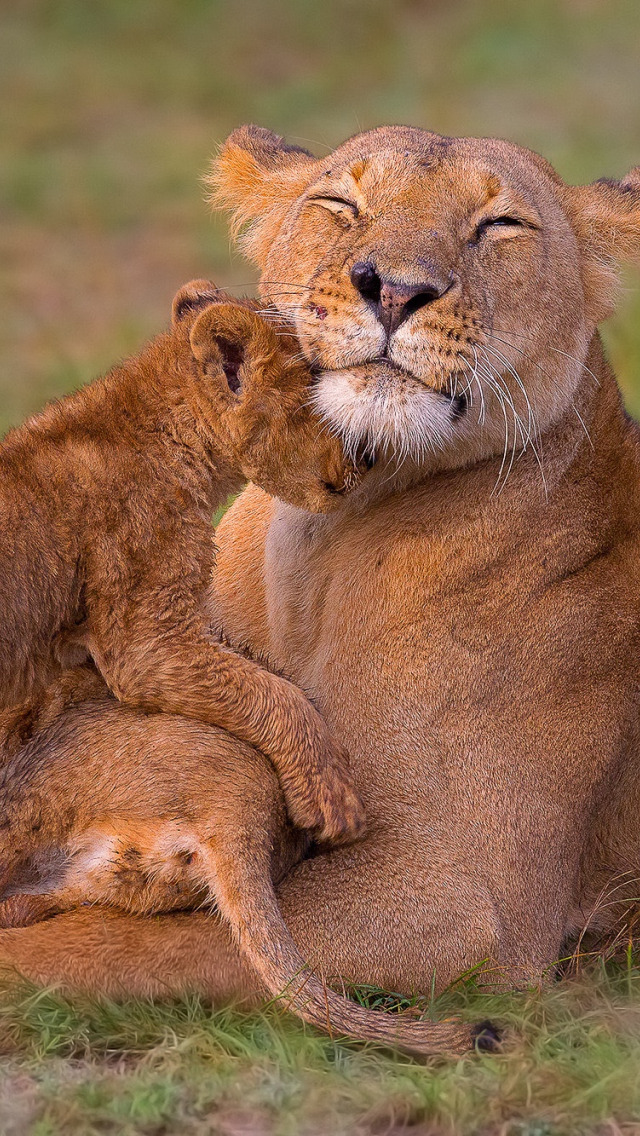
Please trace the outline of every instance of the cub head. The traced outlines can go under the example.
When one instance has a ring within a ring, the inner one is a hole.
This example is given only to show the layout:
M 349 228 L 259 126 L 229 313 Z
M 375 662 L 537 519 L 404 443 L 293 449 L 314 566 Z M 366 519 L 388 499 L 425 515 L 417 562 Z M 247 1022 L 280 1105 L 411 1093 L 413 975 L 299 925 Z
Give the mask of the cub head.
M 499 454 L 506 470 L 519 450 L 538 447 L 541 433 L 571 408 L 579 384 L 593 382 L 585 359 L 597 324 L 613 310 L 616 262 L 620 256 L 640 253 L 640 168 L 620 182 L 604 181 L 580 188 L 566 185 L 547 162 L 531 151 L 496 139 L 446 138 L 418 128 L 385 127 L 358 135 L 321 160 L 257 126 L 235 130 L 222 149 L 211 178 L 215 201 L 233 211 L 236 231 L 243 230 L 244 248 L 262 270 L 261 296 L 293 325 L 304 355 L 316 374 L 314 405 L 353 454 L 362 445 L 399 463 L 408 458 L 421 469 L 450 468 Z
M 198 280 L 184 286 L 176 295 L 173 306 L 173 328 L 186 328 L 195 365 L 195 381 L 192 401 L 200 423 L 210 435 L 218 451 L 246 479 L 256 482 L 270 493 L 309 511 L 322 512 L 332 509 L 341 496 L 356 484 L 359 474 L 353 462 L 345 456 L 343 443 L 332 434 L 309 405 L 310 371 L 300 356 L 300 346 L 275 311 L 259 313 L 264 305 L 250 300 L 235 300 L 216 289 L 210 282 Z

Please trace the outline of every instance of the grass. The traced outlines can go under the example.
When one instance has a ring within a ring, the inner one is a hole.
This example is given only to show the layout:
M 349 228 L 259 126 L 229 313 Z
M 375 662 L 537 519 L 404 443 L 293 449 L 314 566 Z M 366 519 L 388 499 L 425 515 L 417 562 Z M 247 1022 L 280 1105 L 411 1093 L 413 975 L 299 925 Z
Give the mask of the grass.
M 405 1132 L 420 1136 L 445 1136 L 461 1132 L 483 1136 L 614 1136 L 640 1133 L 640 960 L 628 951 L 625 958 L 591 958 L 578 975 L 541 992 L 485 993 L 471 977 L 437 1000 L 433 1010 L 439 1014 L 457 1012 L 472 1020 L 490 1017 L 508 1028 L 503 1053 L 419 1064 L 399 1055 L 321 1036 L 272 1006 L 261 1013 L 243 1014 L 230 1008 L 213 1012 L 197 998 L 170 1003 L 131 1002 L 125 1006 L 74 999 L 25 987 L 7 988 L 0 994 L 0 1042 L 5 1053 L 0 1101 L 5 1133 L 31 1133 L 35 1136 L 149 1133 L 245 1136 L 292 1136 L 297 1133 L 368 1136 Z M 369 1002 L 377 1001 L 378 992 L 366 991 Z
M 200 274 L 252 289 L 257 274 L 231 251 L 223 221 L 208 218 L 199 180 L 217 143 L 239 122 L 256 120 L 321 153 L 360 128 L 402 120 L 449 133 L 496 134 L 533 146 L 550 158 L 569 181 L 619 175 L 640 161 L 640 40 L 636 0 L 244 0 L 15 0 L 0 5 L 0 433 L 53 397 L 91 379 L 166 322 L 173 292 L 184 280 Z M 640 1134 L 640 974 L 636 955 L 592 959 L 579 976 L 546 990 L 515 995 L 486 994 L 470 979 L 436 1006 L 509 1023 L 513 1033 L 503 1055 L 419 1066 L 399 1057 L 322 1038 L 281 1014 L 276 1005 L 261 1015 L 209 1010 L 198 1000 L 163 1005 L 136 1002 L 120 1008 L 7 986 L 0 994 L 0 1132 L 5 1136 L 108 1133 L 378 1134 L 523 1136 Z M 640 417 L 640 275 L 628 269 L 618 315 L 606 327 L 606 341 L 630 409 Z M 388 1003 L 386 992 L 367 991 L 368 1001 Z

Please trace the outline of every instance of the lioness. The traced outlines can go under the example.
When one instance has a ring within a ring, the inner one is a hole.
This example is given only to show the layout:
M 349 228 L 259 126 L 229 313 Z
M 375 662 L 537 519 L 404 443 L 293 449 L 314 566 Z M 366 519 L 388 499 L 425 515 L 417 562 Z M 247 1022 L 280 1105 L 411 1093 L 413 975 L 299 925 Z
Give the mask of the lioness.
M 580 187 L 566 186 L 544 159 L 515 145 L 494 140 L 443 138 L 426 131 L 390 126 L 357 136 L 321 160 L 256 127 L 233 133 L 216 165 L 216 190 L 247 227 L 244 246 L 263 271 L 262 291 L 293 322 L 305 354 L 318 372 L 315 403 L 350 446 L 367 444 L 379 458 L 371 473 L 331 516 L 313 516 L 249 487 L 220 524 L 213 612 L 229 636 L 282 664 L 314 699 L 348 751 L 368 814 L 368 836 L 359 843 L 301 860 L 278 888 L 285 918 L 301 951 L 329 974 L 410 992 L 439 989 L 480 959 L 491 958 L 514 984 L 540 980 L 584 923 L 605 928 L 618 916 L 614 903 L 595 904 L 611 885 L 616 901 L 635 892 L 640 866 L 640 761 L 638 660 L 640 620 L 639 446 L 595 329 L 613 308 L 616 258 L 640 251 L 640 174 Z M 260 997 L 259 984 L 223 929 L 200 914 L 149 921 L 84 912 L 0 935 L 1 955 L 31 977 L 96 991 L 146 993 L 200 989 L 219 999 L 235 994 Z M 108 737 L 108 722 L 97 719 L 95 737 Z M 126 955 L 127 971 L 121 984 L 113 975 Z M 373 381 L 366 365 L 380 359 Z
M 350 783 L 342 755 L 318 714 L 298 688 L 221 644 L 210 634 L 204 600 L 214 560 L 211 514 L 250 477 L 307 509 L 328 509 L 355 477 L 355 467 L 343 458 L 342 444 L 327 432 L 308 406 L 309 371 L 281 336 L 247 305 L 225 303 L 210 281 L 192 281 L 174 297 L 172 329 L 103 378 L 56 403 L 8 434 L 0 445 L 0 621 L 0 707 L 8 707 L 38 691 L 59 671 L 68 641 L 84 643 L 112 692 L 140 710 L 180 713 L 223 728 L 269 755 L 278 772 L 292 820 L 326 839 L 357 835 L 363 823 L 360 802 Z

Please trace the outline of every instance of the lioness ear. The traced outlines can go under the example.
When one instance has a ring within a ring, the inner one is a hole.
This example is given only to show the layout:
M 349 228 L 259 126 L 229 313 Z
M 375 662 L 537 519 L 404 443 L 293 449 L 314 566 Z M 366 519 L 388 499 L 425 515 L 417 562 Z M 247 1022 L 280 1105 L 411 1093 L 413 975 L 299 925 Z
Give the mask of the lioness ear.
M 199 312 L 213 303 L 218 302 L 221 294 L 212 281 L 201 279 L 195 279 L 182 286 L 175 295 L 172 305 L 172 325 L 176 326 L 191 314 Z
M 589 309 L 597 323 L 613 312 L 616 291 L 618 262 L 623 259 L 640 259 L 640 167 L 636 167 L 622 180 L 602 179 L 590 185 L 569 188 L 569 210 L 584 258 L 584 275 L 585 293 Z
M 312 179 L 317 160 L 306 150 L 286 143 L 283 138 L 263 128 L 247 125 L 235 130 L 223 145 L 206 181 L 210 190 L 209 200 L 214 207 L 232 211 L 232 232 L 235 237 L 245 225 L 249 226 L 243 238 L 244 251 L 261 266 L 289 206 L 303 191 Z

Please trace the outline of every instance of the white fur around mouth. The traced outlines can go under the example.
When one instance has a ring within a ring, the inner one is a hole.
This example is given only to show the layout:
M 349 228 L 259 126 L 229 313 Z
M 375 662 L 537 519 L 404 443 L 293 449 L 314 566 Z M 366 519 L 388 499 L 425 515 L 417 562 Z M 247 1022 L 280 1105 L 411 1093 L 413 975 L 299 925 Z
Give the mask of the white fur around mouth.
M 407 378 L 389 367 L 364 378 L 358 369 L 322 373 L 313 389 L 311 400 L 315 410 L 341 439 L 349 456 L 353 458 L 363 450 L 375 454 L 381 451 L 392 454 L 400 461 L 409 458 L 418 463 L 443 450 L 454 437 L 455 419 L 450 398 Z

